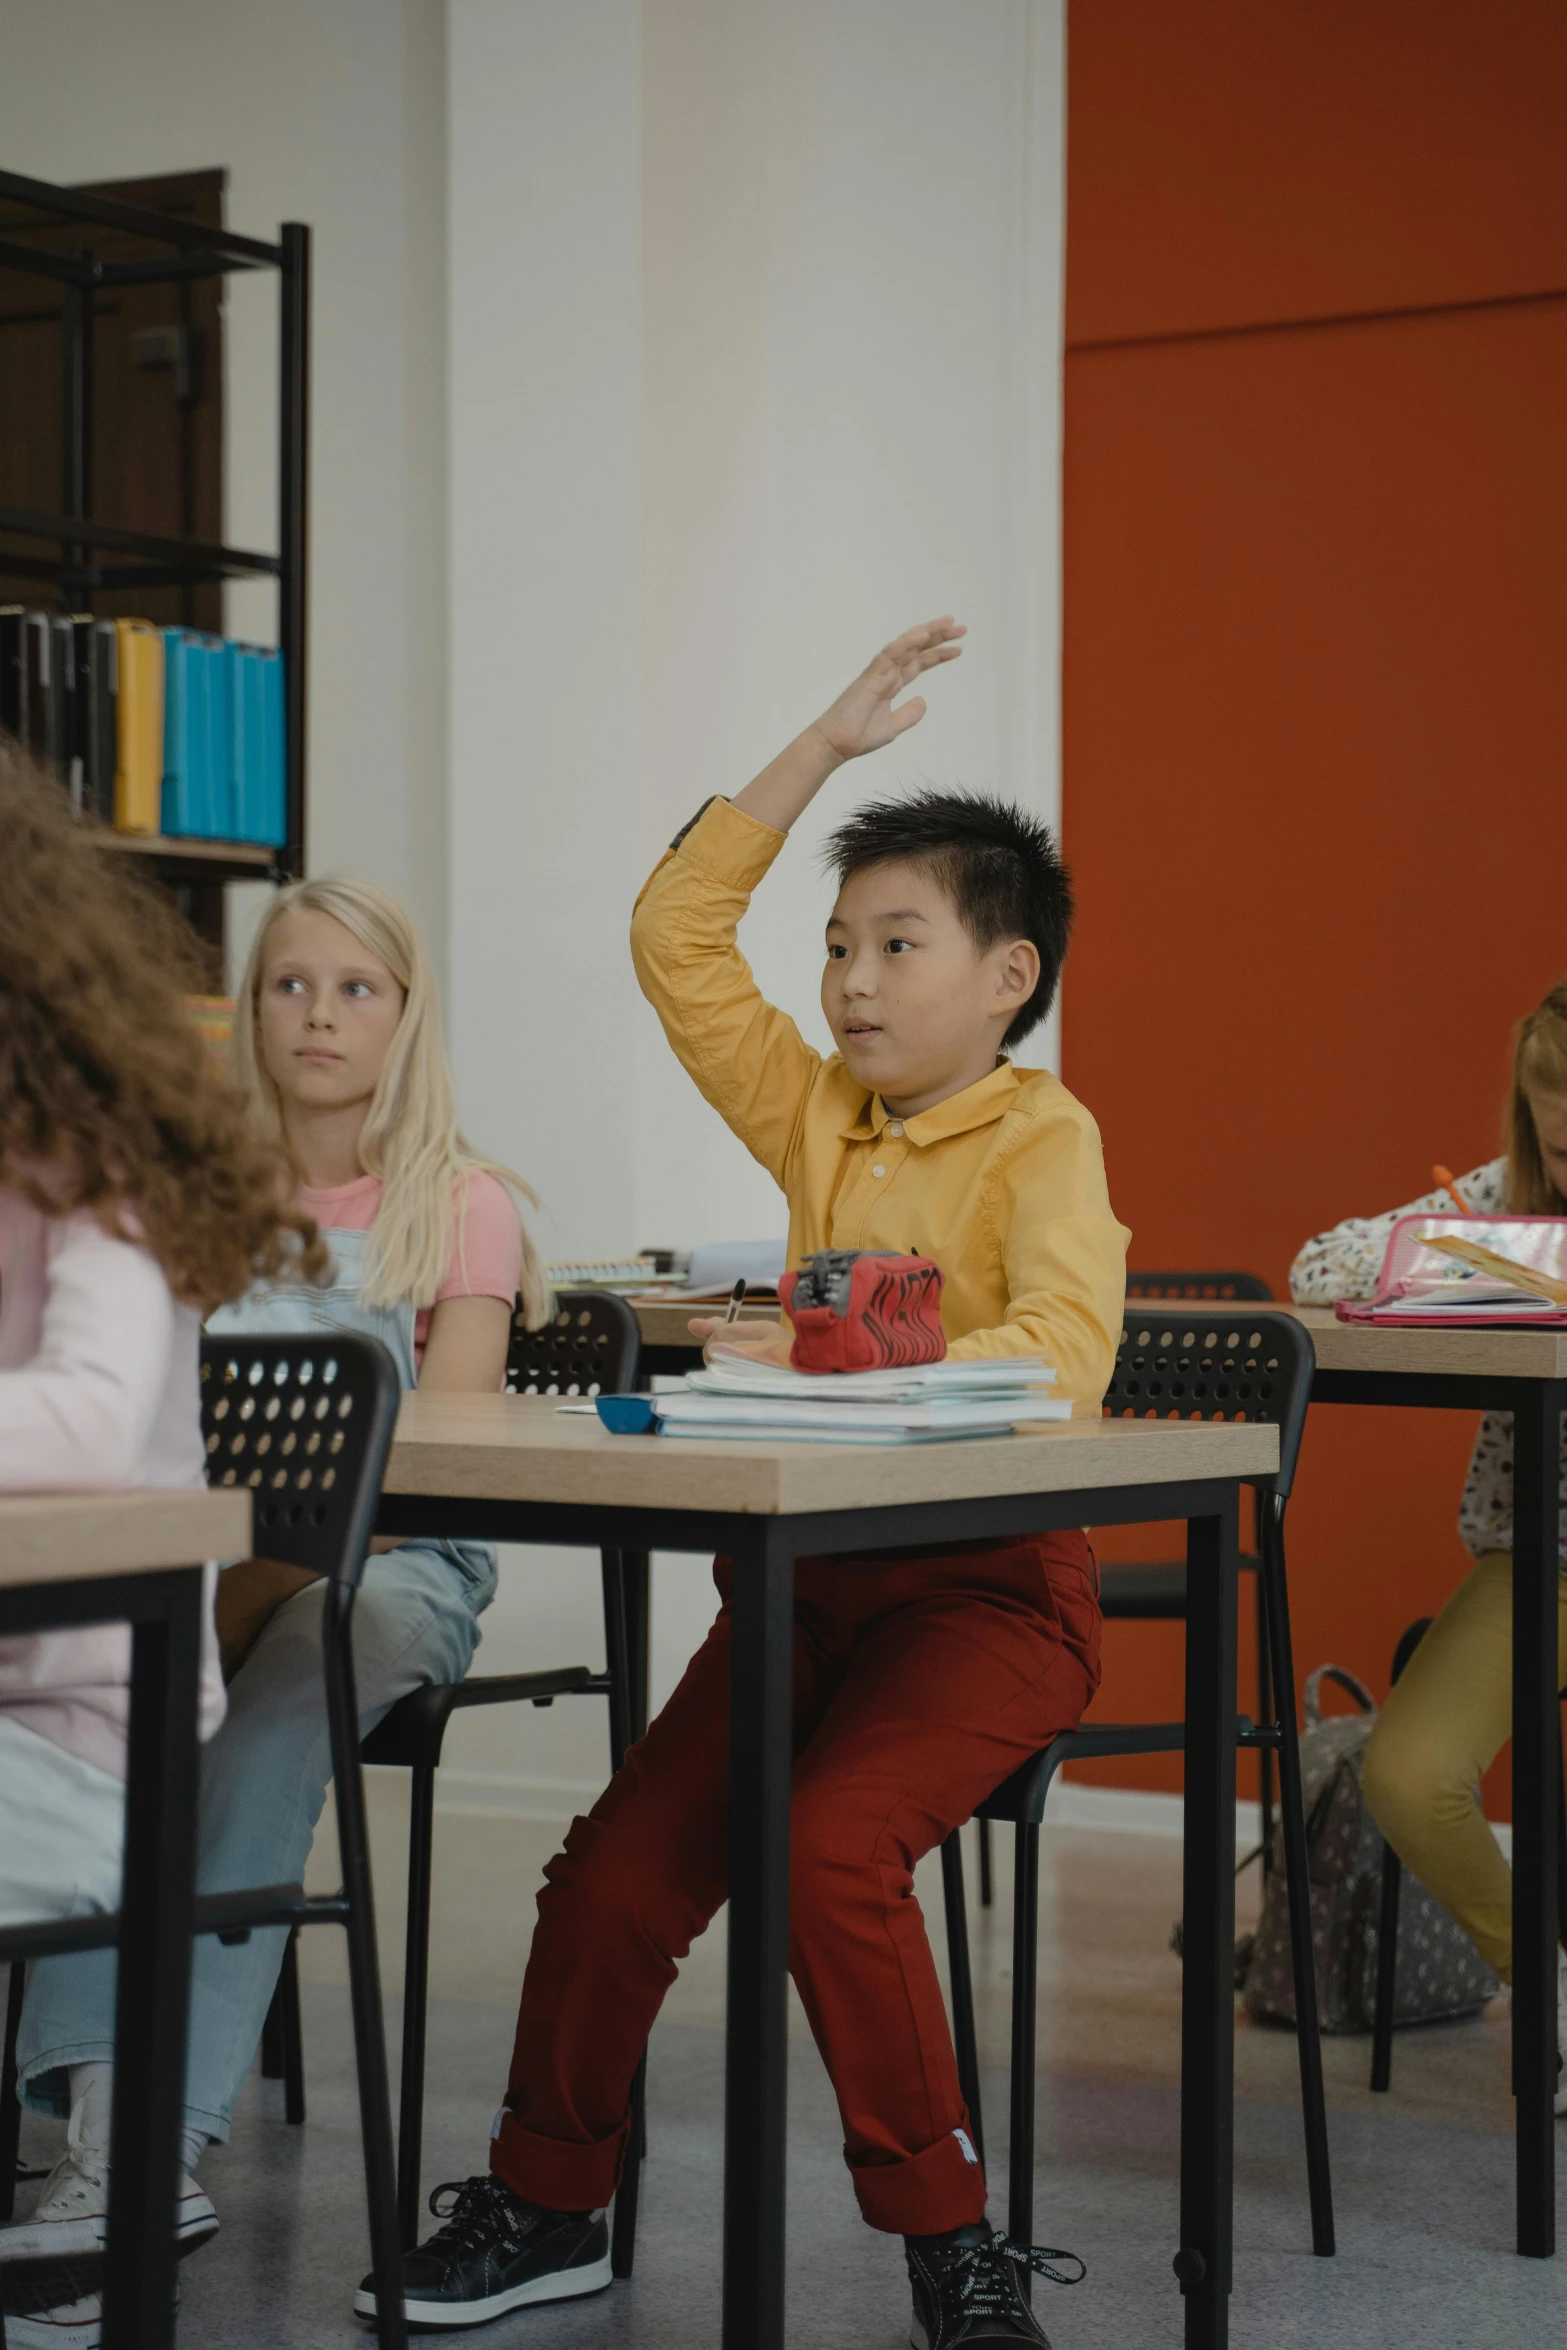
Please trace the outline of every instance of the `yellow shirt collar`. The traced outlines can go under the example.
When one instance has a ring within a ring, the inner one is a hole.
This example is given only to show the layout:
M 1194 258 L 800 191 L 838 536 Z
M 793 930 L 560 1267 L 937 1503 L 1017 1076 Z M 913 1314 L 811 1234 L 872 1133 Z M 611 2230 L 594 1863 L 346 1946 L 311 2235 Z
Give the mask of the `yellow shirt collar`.
M 999 1121 L 1011 1107 L 1022 1081 L 1013 1065 L 1006 1060 L 987 1076 L 929 1109 L 901 1121 L 904 1137 L 919 1147 Z M 865 1100 L 857 1117 L 841 1129 L 844 1140 L 869 1142 L 878 1138 L 893 1116 L 877 1093 Z

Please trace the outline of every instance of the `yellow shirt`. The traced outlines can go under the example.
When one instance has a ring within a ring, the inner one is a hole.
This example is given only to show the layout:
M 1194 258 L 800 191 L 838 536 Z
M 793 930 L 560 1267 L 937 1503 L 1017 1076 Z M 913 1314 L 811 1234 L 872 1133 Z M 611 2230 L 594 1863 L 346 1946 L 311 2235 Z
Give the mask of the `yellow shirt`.
M 1038 1354 L 1058 1372 L 1057 1392 L 1081 1414 L 1097 1414 L 1113 1366 L 1121 1325 L 1128 1230 L 1112 1216 L 1095 1121 L 1052 1074 L 1000 1064 L 992 1074 L 930 1109 L 899 1122 L 854 1078 L 838 1053 L 825 1058 L 806 1043 L 792 1019 L 764 1000 L 736 943 L 737 924 L 786 837 L 717 798 L 657 867 L 638 898 L 630 937 L 638 978 L 679 1058 L 702 1092 L 787 1195 L 790 1263 L 825 1248 L 918 1251 L 943 1270 L 942 1316 L 952 1357 Z

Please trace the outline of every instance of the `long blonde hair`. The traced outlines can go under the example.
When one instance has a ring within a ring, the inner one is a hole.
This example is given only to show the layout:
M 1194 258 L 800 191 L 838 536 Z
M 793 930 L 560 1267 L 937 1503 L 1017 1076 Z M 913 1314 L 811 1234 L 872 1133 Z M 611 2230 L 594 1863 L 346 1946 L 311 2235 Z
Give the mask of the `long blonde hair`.
M 297 883 L 276 895 L 255 936 L 237 1006 L 233 1050 L 234 1075 L 264 1130 L 287 1146 L 281 1099 L 259 1047 L 259 1004 L 270 939 L 278 923 L 291 912 L 321 913 L 337 921 L 389 970 L 406 996 L 360 1138 L 359 1155 L 365 1173 L 380 1178 L 385 1188 L 370 1234 L 363 1294 L 367 1305 L 432 1304 L 448 1270 L 458 1206 L 473 1172 L 488 1172 L 533 1206 L 537 1198 L 517 1172 L 474 1151 L 459 1129 L 452 1076 L 443 1041 L 435 976 L 416 926 L 400 902 L 374 883 L 340 876 Z M 527 1324 L 538 1328 L 549 1316 L 551 1294 L 524 1218 L 521 1293 Z
M 1566 978 L 1551 989 L 1538 1007 L 1517 1024 L 1514 1034 L 1512 1077 L 1503 1117 L 1506 1164 L 1505 1195 L 1510 1209 L 1517 1214 L 1563 1215 L 1567 1205 L 1548 1173 L 1541 1153 L 1530 1095 L 1537 1092 L 1567 1098 L 1567 982 Z

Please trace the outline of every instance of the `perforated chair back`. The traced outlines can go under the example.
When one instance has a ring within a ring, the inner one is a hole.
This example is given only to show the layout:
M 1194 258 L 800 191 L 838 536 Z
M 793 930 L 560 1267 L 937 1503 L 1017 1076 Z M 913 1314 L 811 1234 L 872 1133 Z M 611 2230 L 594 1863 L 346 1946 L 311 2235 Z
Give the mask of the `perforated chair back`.
M 591 1398 L 599 1393 L 628 1393 L 637 1385 L 641 1330 L 634 1311 L 625 1299 L 613 1293 L 597 1291 L 563 1291 L 556 1294 L 552 1319 L 538 1330 L 528 1330 L 517 1313 L 505 1375 L 505 1392 Z
M 1176 1311 L 1166 1301 L 1129 1301 L 1114 1373 L 1103 1405 L 1105 1417 L 1273 1423 L 1279 1430 L 1280 1465 L 1272 1486 L 1284 1498 L 1291 1489 L 1316 1360 L 1308 1331 L 1290 1316 L 1266 1311 L 1220 1312 L 1205 1304 Z
M 1127 1300 L 1177 1300 L 1222 1302 L 1235 1301 L 1269 1302 L 1274 1294 L 1265 1279 L 1250 1272 L 1221 1270 L 1185 1272 L 1128 1272 L 1126 1279 Z
M 253 1495 L 254 1552 L 354 1587 L 363 1569 L 398 1413 L 400 1388 L 393 1358 L 378 1340 L 355 1333 L 327 1331 L 309 1336 L 204 1337 L 201 1343 L 201 1417 L 209 1485 L 246 1487 Z

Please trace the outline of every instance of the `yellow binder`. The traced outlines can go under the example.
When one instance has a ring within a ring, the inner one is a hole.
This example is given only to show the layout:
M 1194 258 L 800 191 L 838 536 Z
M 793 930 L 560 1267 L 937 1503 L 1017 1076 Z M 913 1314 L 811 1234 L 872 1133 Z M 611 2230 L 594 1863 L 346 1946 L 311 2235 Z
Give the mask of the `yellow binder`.
M 117 620 L 119 678 L 114 820 L 116 829 L 155 834 L 160 831 L 164 737 L 164 647 L 162 631 L 144 620 Z

